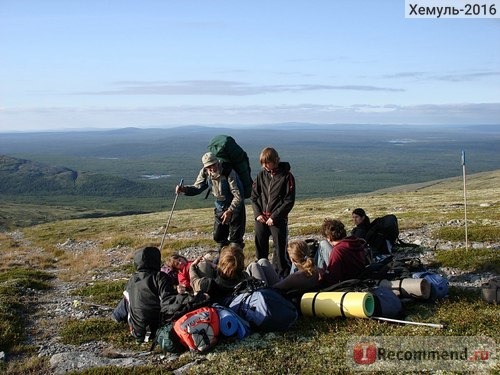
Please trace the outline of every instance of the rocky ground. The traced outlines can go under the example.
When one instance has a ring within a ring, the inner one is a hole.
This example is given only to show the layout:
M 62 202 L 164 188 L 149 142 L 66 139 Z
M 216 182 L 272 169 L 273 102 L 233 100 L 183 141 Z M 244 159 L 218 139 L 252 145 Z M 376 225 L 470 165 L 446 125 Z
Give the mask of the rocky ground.
M 78 346 L 62 344 L 58 332 L 60 325 L 69 318 L 80 319 L 87 319 L 91 317 L 109 317 L 112 311 L 110 307 L 88 304 L 79 297 L 71 295 L 72 291 L 81 286 L 76 283 L 65 282 L 56 277 L 53 282 L 53 288 L 44 292 L 32 291 L 29 298 L 35 312 L 31 318 L 29 329 L 29 343 L 38 349 L 37 356 L 50 357 L 51 374 L 62 374 L 71 370 L 81 370 L 93 367 L 110 365 L 115 366 L 135 366 L 143 364 L 163 364 L 175 358 L 175 356 L 149 352 L 150 344 L 139 345 L 136 350 L 122 350 L 114 348 L 107 342 L 92 342 Z M 429 264 L 433 257 L 433 249 L 451 249 L 459 247 L 465 247 L 463 243 L 442 242 L 429 240 L 433 226 L 420 229 L 403 232 L 400 237 L 403 241 L 420 245 L 424 252 L 417 252 L 412 248 L 404 248 L 396 253 L 398 257 L 419 256 L 424 264 Z M 448 277 L 451 286 L 457 286 L 471 288 L 477 288 L 494 275 L 490 274 L 474 274 L 448 268 L 433 270 Z M 94 246 L 91 242 L 76 242 L 70 240 L 58 245 L 65 250 L 82 253 Z M 125 253 L 130 250 L 118 249 L 109 249 L 109 256 L 119 262 L 125 262 Z M 198 248 L 192 248 L 183 250 L 182 254 L 191 259 L 204 253 L 206 249 Z M 473 243 L 468 245 L 473 249 L 486 246 L 500 249 L 500 244 Z M 108 275 L 98 275 L 95 279 L 105 279 L 127 277 L 127 275 Z M 202 359 L 198 357 L 193 357 L 193 361 L 186 367 L 176 370 L 176 374 L 181 374 L 191 365 Z M 22 240 L 20 232 L 13 232 L 11 236 L 16 237 L 16 242 Z M 245 339 L 251 341 L 252 337 Z

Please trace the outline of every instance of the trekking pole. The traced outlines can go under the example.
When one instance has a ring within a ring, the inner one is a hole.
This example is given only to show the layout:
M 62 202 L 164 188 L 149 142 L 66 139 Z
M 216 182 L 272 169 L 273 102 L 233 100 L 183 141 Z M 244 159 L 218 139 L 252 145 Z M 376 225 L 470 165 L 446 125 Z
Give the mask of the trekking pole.
M 175 206 L 179 195 L 177 192 L 176 194 L 171 211 L 167 222 L 163 236 L 161 241 L 160 248 L 159 248 L 161 252 L 161 248 L 162 249 L 166 234 L 169 227 L 170 223 L 173 213 Z M 179 185 L 180 186 L 184 185 L 183 184 L 183 179 L 181 179 Z
M 465 240 L 466 252 L 468 249 L 468 241 L 467 220 L 467 209 L 466 188 L 466 174 L 465 157 L 465 153 L 463 149 L 462 151 L 462 161 L 463 177 L 463 181 L 464 201 L 464 211 L 465 231 Z
M 434 328 L 441 328 L 439 329 L 445 328 L 445 324 L 437 324 L 431 323 L 417 322 L 409 321 L 394 319 L 389 318 L 379 317 L 372 316 L 371 318 L 373 319 L 390 322 L 395 323 L 407 324 L 412 325 L 426 326 Z

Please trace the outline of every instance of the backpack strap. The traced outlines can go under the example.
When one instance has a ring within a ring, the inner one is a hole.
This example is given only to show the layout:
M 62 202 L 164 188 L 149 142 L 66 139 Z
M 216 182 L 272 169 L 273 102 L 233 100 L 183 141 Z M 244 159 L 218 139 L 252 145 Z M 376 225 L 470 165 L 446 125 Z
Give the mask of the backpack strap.
M 340 300 L 340 309 L 341 315 L 344 319 L 346 316 L 344 310 L 344 300 L 347 294 L 351 292 L 349 291 L 345 291 Z
M 230 163 L 226 162 L 222 162 L 221 165 L 222 169 L 221 174 L 225 176 L 227 178 L 233 169 L 232 165 Z
M 210 346 L 210 339 L 208 336 L 206 329 L 202 328 L 204 329 L 200 329 L 195 332 L 193 332 L 199 334 L 202 338 L 204 345 L 203 347 L 207 347 Z M 199 346 L 201 345 L 196 345 Z
M 315 316 L 316 316 L 315 307 L 315 301 L 320 292 L 316 292 L 312 300 L 311 308 L 312 310 L 312 315 Z
M 230 163 L 224 162 L 223 162 L 220 164 L 222 168 L 221 172 L 221 176 L 222 175 L 226 177 L 226 180 L 233 169 Z M 205 199 L 207 199 L 212 189 L 212 181 L 210 177 L 208 175 L 207 179 L 208 187 L 207 192 L 205 196 Z
M 409 247 L 416 248 L 420 246 L 421 245 L 410 243 L 408 243 L 403 241 L 398 237 L 396 240 L 395 245 L 405 247 Z

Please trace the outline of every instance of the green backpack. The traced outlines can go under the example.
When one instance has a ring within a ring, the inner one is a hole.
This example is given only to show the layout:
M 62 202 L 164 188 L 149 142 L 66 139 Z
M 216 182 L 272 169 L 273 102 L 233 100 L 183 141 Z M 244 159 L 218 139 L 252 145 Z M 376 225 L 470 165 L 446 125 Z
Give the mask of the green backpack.
M 214 154 L 221 162 L 229 163 L 238 175 L 243 185 L 244 195 L 245 198 L 250 198 L 252 190 L 253 180 L 251 174 L 251 169 L 249 159 L 247 154 L 236 142 L 233 137 L 226 135 L 217 135 L 208 143 L 208 150 Z
M 173 328 L 173 323 L 170 322 L 162 326 L 156 333 L 156 337 L 151 349 L 151 352 L 157 344 L 163 352 L 176 353 L 181 353 L 186 350 L 181 343 L 179 338 L 175 332 Z

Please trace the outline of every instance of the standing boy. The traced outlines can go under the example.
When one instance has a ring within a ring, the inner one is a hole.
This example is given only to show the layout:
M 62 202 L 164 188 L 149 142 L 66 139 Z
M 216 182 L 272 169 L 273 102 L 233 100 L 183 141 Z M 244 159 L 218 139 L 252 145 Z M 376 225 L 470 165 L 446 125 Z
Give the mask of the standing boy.
M 214 221 L 214 232 L 213 237 L 219 246 L 219 250 L 230 243 L 235 243 L 244 248 L 243 236 L 245 232 L 246 216 L 243 188 L 238 175 L 231 167 L 221 164 L 213 153 L 209 152 L 203 155 L 202 160 L 203 167 L 200 171 L 194 184 L 186 186 L 176 185 L 176 194 L 183 193 L 187 196 L 193 196 L 199 194 L 211 186 L 212 193 L 215 198 Z
M 280 278 L 286 277 L 290 272 L 291 265 L 287 253 L 288 221 L 288 215 L 295 203 L 295 180 L 290 171 L 290 163 L 281 161 L 277 152 L 274 148 L 268 147 L 261 151 L 259 160 L 263 169 L 259 172 L 253 185 L 251 197 L 252 205 L 255 221 L 255 242 L 257 259 L 268 258 L 269 254 L 269 237 L 272 236 L 274 245 L 273 264 Z

